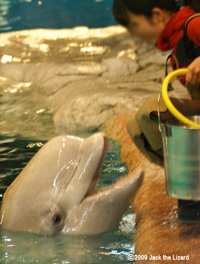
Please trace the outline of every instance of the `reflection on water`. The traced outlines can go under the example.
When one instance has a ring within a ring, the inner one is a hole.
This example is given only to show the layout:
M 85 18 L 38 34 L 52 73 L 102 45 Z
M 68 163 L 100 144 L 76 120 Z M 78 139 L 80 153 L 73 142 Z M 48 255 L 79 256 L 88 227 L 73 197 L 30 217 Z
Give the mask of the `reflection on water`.
M 0 178 L 0 199 L 7 188 L 42 145 L 46 141 L 58 134 L 76 134 L 80 136 L 98 130 L 102 123 L 113 115 L 132 110 L 137 108 L 145 97 L 155 93 L 160 86 L 157 81 L 159 77 L 151 77 L 148 72 L 139 74 L 139 78 L 135 75 L 141 67 L 136 58 L 139 51 L 139 45 L 131 40 L 126 41 L 127 34 L 122 27 L 113 27 L 102 29 L 90 29 L 83 27 L 70 30 L 40 30 L 13 32 L 1 35 L 0 74 L 0 93 L 1 99 L 0 110 L 3 114 L 0 120 L 1 131 L 0 146 L 1 154 L 0 161 L 3 169 Z M 5 263 L 84 263 L 128 263 L 128 254 L 134 250 L 134 239 L 135 217 L 130 207 L 128 212 L 124 215 L 118 229 L 98 236 L 86 237 L 57 236 L 53 237 L 42 236 L 21 232 L 13 232 L 1 229 L 0 241 L 0 262 Z M 120 162 L 119 149 L 111 142 L 98 187 L 107 186 L 126 174 L 125 166 Z M 65 128 L 65 132 L 57 125 L 57 121 Z M 145 78 L 142 83 L 137 81 L 141 79 L 141 75 Z M 150 84 L 154 89 L 149 89 Z
M 61 264 L 64 263 L 78 263 L 82 264 L 89 263 L 128 263 L 128 254 L 134 250 L 134 230 L 135 218 L 131 208 L 126 213 L 123 218 L 118 229 L 111 232 L 96 236 L 72 236 L 64 235 L 52 237 L 35 235 L 23 232 L 15 232 L 1 229 L 0 240 L 0 263 L 49 263 Z M 0 177 L 0 194 L 1 198 L 7 187 L 16 177 L 31 158 L 45 142 L 36 140 L 31 140 L 19 138 L 9 138 L 1 137 L 0 142 L 0 146 L 2 154 L 0 161 L 3 166 L 3 172 Z M 102 171 L 98 186 L 99 187 L 110 185 L 118 179 L 126 174 L 126 169 L 124 165 L 120 160 L 119 150 L 110 139 L 110 145 Z
M 28 140 L 20 138 L 11 137 L 7 138 L 2 136 L 0 136 L 0 150 L 1 154 L 0 159 L 1 168 L 0 181 L 0 202 L 1 202 L 3 195 L 7 188 L 12 182 L 19 174 L 28 162 L 43 144 L 44 142 L 40 141 Z
M 3 31 L 10 31 L 12 28 L 10 24 L 9 23 L 9 22 L 6 17 L 8 14 L 10 6 L 10 2 L 8 1 L 1 1 L 0 4 L 0 26 L 1 30 L 0 32 Z
M 9 83 L 5 78 L 0 78 L 0 96 L 1 98 L 0 111 L 2 114 L 0 122 L 1 130 L 2 135 L 11 137 L 18 135 L 23 135 L 32 139 L 48 139 L 57 134 L 52 121 L 52 115 L 49 106 L 48 100 L 44 96 L 36 94 L 32 89 L 32 84 L 27 82 L 15 82 Z
M 119 232 L 113 232 L 91 237 L 79 236 L 65 236 L 63 235 L 55 237 L 44 237 L 37 235 L 25 233 L 11 232 L 4 230 L 3 229 L 1 237 L 1 253 L 0 262 L 5 263 L 27 263 L 54 264 L 73 263 L 84 264 L 88 263 L 95 264 L 100 264 L 104 263 L 108 264 L 121 263 L 128 263 L 128 254 L 132 251 L 134 251 L 134 247 L 132 244 L 133 235 L 126 237 Z
M 109 57 L 113 55 L 117 55 L 122 56 L 122 52 L 124 52 L 123 56 L 130 55 L 134 56 L 134 50 L 126 50 L 129 46 L 127 42 L 125 47 L 117 47 L 116 51 L 111 50 L 118 44 L 119 40 L 123 40 L 124 36 L 129 37 L 124 28 L 118 27 L 114 27 L 91 29 L 84 27 L 77 27 L 73 29 L 53 30 L 42 30 L 42 29 L 27 31 L 12 32 L 1 35 L 1 44 L 0 42 L 1 52 L 0 57 L 2 63 L 21 62 L 25 63 L 29 62 L 34 63 L 44 62 L 65 63 L 87 61 L 91 61 L 100 62 L 103 58 L 103 56 Z M 120 36 L 120 33 L 125 34 Z M 133 47 L 134 43 L 132 43 Z
M 13 84 L 9 86 L 1 86 L 0 97 L 1 97 L 0 112 L 3 113 L 0 120 L 1 132 L 4 136 L 15 136 L 20 134 L 23 135 L 24 133 L 28 136 L 33 139 L 37 138 L 44 139 L 52 137 L 56 132 L 52 121 L 52 117 L 51 113 L 48 108 L 48 103 L 46 99 L 42 96 L 38 97 L 39 96 L 32 92 L 31 93 L 30 86 L 25 83 L 18 83 L 17 85 Z M 22 89 L 23 91 L 23 97 L 22 94 Z
M 122 96 L 122 90 L 117 79 L 101 78 L 104 73 L 110 69 L 113 70 L 112 65 L 116 65 L 116 61 L 112 62 L 109 59 L 118 55 L 119 51 L 118 44 L 123 42 L 125 32 L 123 28 L 119 27 L 113 27 L 102 29 L 90 29 L 84 27 L 80 28 L 61 30 L 40 30 L 13 32 L 1 35 L 0 74 L 0 91 L 1 101 L 0 110 L 3 114 L 0 121 L 1 133 L 6 136 L 12 136 L 19 134 L 23 137 L 34 139 L 49 139 L 53 136 L 63 131 L 57 131 L 53 123 L 54 116 L 58 122 L 58 126 L 66 127 L 65 133 L 73 133 L 83 131 L 88 131 L 90 127 L 94 130 L 102 124 L 102 122 L 121 110 L 134 107 L 128 91 Z M 134 50 L 135 44 L 131 42 L 123 44 L 125 58 L 132 63 L 126 56 L 134 55 Z M 135 68 L 135 63 L 133 60 L 133 65 L 125 66 L 129 73 L 129 66 Z M 132 52 L 128 49 L 133 46 Z M 136 97 L 133 91 L 131 96 Z M 109 94 L 112 93 L 112 101 Z M 93 104 L 96 105 L 92 111 Z M 63 113 L 62 107 L 65 108 Z
M 115 115 L 126 112 L 136 111 L 144 99 L 160 91 L 162 60 L 155 65 L 154 50 L 150 47 L 133 42 L 122 27 L 112 27 L 101 29 L 89 29 L 84 27 L 74 29 L 58 30 L 39 30 L 12 32 L 1 35 L 0 74 L 0 93 L 1 99 L 0 110 L 3 114 L 0 120 L 1 132 L 0 146 L 2 154 L 0 159 L 3 169 L 0 179 L 0 192 L 1 198 L 7 187 L 20 172 L 28 161 L 43 143 L 58 134 L 77 134 L 81 136 L 98 130 L 104 122 Z M 13 232 L 1 229 L 0 248 L 0 262 L 5 263 L 93 263 L 128 263 L 128 254 L 134 250 L 134 232 L 135 218 L 131 208 L 123 218 L 117 230 L 99 236 L 83 237 L 58 236 L 54 237 L 41 236 L 20 232 Z M 126 174 L 126 170 L 119 157 L 119 149 L 111 143 L 98 186 L 107 186 Z M 152 71 L 156 71 L 156 75 L 152 76 Z

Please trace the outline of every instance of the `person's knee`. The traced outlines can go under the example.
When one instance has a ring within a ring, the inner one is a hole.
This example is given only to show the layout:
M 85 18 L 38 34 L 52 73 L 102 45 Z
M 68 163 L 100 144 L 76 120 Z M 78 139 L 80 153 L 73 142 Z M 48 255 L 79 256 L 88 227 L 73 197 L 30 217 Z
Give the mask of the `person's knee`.
M 141 128 L 135 118 L 135 116 L 128 120 L 126 125 L 128 133 L 130 136 L 133 142 L 144 155 L 151 161 L 157 164 L 162 165 L 163 165 L 163 153 L 162 148 L 155 151 L 152 149 Z

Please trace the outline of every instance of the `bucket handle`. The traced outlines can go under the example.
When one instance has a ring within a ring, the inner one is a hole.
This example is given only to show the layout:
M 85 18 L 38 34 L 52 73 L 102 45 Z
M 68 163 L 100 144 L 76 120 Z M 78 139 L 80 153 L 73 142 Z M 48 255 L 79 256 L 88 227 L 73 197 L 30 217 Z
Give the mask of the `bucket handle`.
M 163 99 L 168 109 L 171 113 L 175 117 L 181 122 L 188 126 L 191 126 L 196 128 L 200 128 L 200 124 L 198 124 L 192 121 L 179 112 L 174 106 L 169 98 L 168 93 L 168 85 L 172 79 L 178 76 L 182 75 L 186 75 L 188 70 L 186 69 L 179 69 L 177 70 L 176 70 L 167 75 L 163 82 L 162 89 L 162 93 Z
M 161 92 L 158 96 L 158 122 L 159 130 L 162 134 L 161 118 L 160 115 L 160 104 Z

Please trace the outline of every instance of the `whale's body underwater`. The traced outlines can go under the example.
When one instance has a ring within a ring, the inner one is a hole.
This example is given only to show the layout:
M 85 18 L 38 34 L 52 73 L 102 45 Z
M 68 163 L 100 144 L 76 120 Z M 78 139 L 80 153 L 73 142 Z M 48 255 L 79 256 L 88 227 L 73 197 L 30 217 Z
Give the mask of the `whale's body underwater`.
M 54 138 L 45 144 L 32 159 L 9 187 L 4 195 L 0 215 L 0 222 L 2 227 L 12 230 L 18 230 L 31 232 L 41 234 L 76 234 L 80 235 L 85 234 L 91 235 L 105 232 L 117 227 L 120 220 L 123 214 L 127 209 L 131 201 L 141 184 L 143 179 L 143 172 L 139 169 L 130 174 L 111 186 L 104 188 L 96 189 L 97 184 L 106 154 L 108 147 L 108 139 L 103 133 L 97 133 L 85 139 L 71 136 L 59 136 Z

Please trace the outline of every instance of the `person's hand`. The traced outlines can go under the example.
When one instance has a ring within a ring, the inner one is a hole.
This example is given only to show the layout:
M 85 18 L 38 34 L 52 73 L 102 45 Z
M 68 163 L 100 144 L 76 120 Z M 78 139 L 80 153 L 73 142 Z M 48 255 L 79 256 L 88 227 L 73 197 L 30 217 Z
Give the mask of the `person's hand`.
M 189 84 L 200 84 L 200 57 L 196 58 L 188 67 L 188 72 L 186 76 L 186 85 Z

